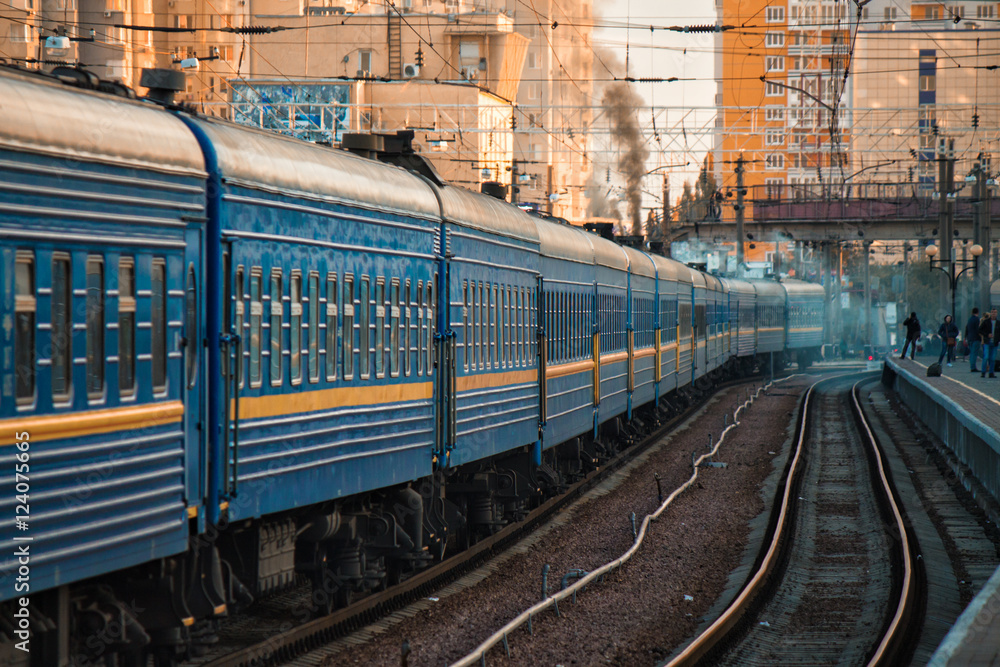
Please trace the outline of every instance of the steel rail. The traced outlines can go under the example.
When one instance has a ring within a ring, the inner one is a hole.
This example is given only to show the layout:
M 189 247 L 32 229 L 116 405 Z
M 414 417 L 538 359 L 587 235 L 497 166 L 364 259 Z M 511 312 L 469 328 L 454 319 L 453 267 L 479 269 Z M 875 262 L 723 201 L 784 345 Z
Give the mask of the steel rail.
M 750 613 L 753 603 L 767 586 L 775 565 L 791 547 L 791 540 L 785 539 L 786 524 L 791 508 L 795 478 L 805 442 L 806 429 L 813 391 L 817 385 L 844 377 L 840 375 L 818 381 L 809 388 L 801 413 L 798 438 L 794 456 L 786 471 L 782 500 L 774 526 L 771 542 L 758 570 L 729 607 L 700 635 L 669 663 L 665 667 L 685 667 L 695 664 L 726 641 L 730 632 Z M 905 642 L 909 628 L 906 622 L 914 612 L 913 605 L 917 602 L 915 593 L 917 578 L 913 576 L 914 558 L 912 551 L 914 546 L 909 538 L 905 521 L 894 494 L 894 488 L 889 478 L 878 442 L 858 401 L 859 385 L 868 380 L 860 380 L 851 387 L 853 411 L 864 431 L 881 483 L 881 488 L 895 521 L 894 529 L 899 535 L 904 569 L 902 586 L 894 615 L 869 661 L 868 666 L 896 664 L 899 654 L 906 651 Z
M 621 556 L 592 571 L 570 586 L 534 605 L 523 612 L 489 637 L 471 652 L 456 662 L 452 663 L 452 667 L 469 667 L 477 662 L 485 663 L 485 657 L 489 650 L 501 643 L 509 649 L 507 637 L 512 631 L 526 624 L 531 628 L 531 621 L 534 616 L 543 611 L 553 607 L 558 611 L 558 603 L 568 598 L 576 599 L 576 595 L 589 584 L 617 568 L 632 558 L 641 546 L 645 538 L 650 523 L 658 518 L 676 498 L 694 483 L 698 476 L 699 465 L 716 454 L 724 441 L 728 432 L 739 425 L 738 417 L 740 413 L 750 406 L 759 394 L 777 382 L 783 382 L 797 376 L 793 375 L 777 380 L 773 380 L 760 388 L 734 411 L 734 422 L 724 429 L 711 450 L 694 460 L 692 476 L 683 484 L 673 491 L 653 513 L 645 516 L 632 546 Z

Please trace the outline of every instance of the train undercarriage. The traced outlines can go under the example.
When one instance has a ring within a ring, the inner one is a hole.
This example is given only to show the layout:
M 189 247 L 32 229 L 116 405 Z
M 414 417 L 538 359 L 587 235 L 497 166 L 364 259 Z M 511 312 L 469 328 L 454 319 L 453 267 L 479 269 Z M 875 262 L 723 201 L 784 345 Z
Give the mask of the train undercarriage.
M 106 667 L 141 667 L 153 656 L 156 667 L 169 667 L 207 652 L 217 640 L 222 623 L 256 601 L 308 586 L 309 598 L 291 613 L 288 623 L 300 623 L 343 607 L 364 596 L 390 586 L 524 518 L 529 512 L 689 407 L 721 381 L 769 370 L 771 358 L 748 362 L 735 359 L 691 386 L 662 397 L 658 404 L 636 409 L 630 422 L 619 416 L 603 424 L 596 434 L 576 438 L 545 451 L 538 466 L 530 444 L 495 458 L 447 470 L 402 486 L 309 507 L 296 512 L 234 523 L 205 534 L 191 536 L 189 552 L 94 580 L 32 594 L 31 654 L 16 650 L 11 640 L 0 645 L 0 661 L 15 666 L 102 665 Z M 0 626 L 0 634 L 17 641 L 16 626 Z M 13 607 L 2 614 L 3 619 L 13 618 Z

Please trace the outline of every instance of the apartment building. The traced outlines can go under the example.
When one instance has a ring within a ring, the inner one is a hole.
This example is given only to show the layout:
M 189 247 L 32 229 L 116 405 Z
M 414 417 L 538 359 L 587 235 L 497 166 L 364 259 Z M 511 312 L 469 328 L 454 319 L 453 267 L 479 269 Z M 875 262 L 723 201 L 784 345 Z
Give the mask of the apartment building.
M 716 44 L 719 54 L 716 63 L 718 117 L 715 154 L 716 176 L 720 183 L 732 183 L 736 159 L 742 154 L 746 162 L 746 186 L 773 186 L 774 196 L 783 191 L 779 186 L 795 186 L 826 182 L 846 164 L 850 135 L 850 79 L 844 77 L 852 25 L 858 23 L 853 4 L 831 0 L 716 0 L 720 24 L 738 26 L 742 29 L 717 33 Z

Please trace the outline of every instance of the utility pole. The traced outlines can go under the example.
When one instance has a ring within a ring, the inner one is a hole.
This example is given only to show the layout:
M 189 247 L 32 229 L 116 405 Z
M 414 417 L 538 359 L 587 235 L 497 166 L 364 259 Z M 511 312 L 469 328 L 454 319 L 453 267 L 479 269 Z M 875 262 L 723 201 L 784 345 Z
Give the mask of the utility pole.
M 737 277 L 742 276 L 744 264 L 744 197 L 745 193 L 744 182 L 744 175 L 745 171 L 743 154 L 740 153 L 735 171 L 737 184 L 737 198 L 735 207 L 736 227 L 736 273 Z
M 517 173 L 517 160 L 512 158 L 511 167 L 510 203 L 515 205 L 517 204 L 518 198 Z
M 871 297 L 871 287 L 870 283 L 871 279 L 870 270 L 870 253 L 871 241 L 866 240 L 863 245 L 865 261 L 864 268 L 865 298 L 864 298 L 865 346 L 871 346 L 873 342 L 872 339 Z
M 974 168 L 976 179 L 974 197 L 974 229 L 973 242 L 984 248 L 984 254 L 980 259 L 980 263 L 975 272 L 974 304 L 984 311 L 990 306 L 990 285 L 992 277 L 991 257 L 989 252 L 991 243 L 991 227 L 989 198 L 990 194 L 987 184 L 988 159 L 981 156 Z
M 939 218 L 939 250 L 940 261 L 948 267 L 952 267 L 952 247 L 954 238 L 953 227 L 951 194 L 953 189 L 954 175 L 954 139 L 947 139 L 943 137 L 939 139 L 938 152 Z M 948 302 L 950 285 L 941 283 L 939 293 L 939 313 L 949 309 L 941 309 L 940 304 Z
M 663 175 L 662 200 L 663 210 L 661 224 L 661 230 L 663 245 L 663 252 L 665 257 L 671 257 L 670 224 L 671 219 L 670 206 L 669 179 L 665 172 Z

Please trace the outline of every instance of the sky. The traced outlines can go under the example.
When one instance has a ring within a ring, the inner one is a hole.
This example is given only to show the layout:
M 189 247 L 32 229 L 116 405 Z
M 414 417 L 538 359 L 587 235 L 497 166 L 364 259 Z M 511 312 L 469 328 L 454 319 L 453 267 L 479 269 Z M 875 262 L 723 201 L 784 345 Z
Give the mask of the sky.
M 689 34 L 644 28 L 601 28 L 594 33 L 595 43 L 614 51 L 624 63 L 627 44 L 629 73 L 632 77 L 695 78 L 700 80 L 636 85 L 639 93 L 652 107 L 671 107 L 657 112 L 655 122 L 660 141 L 650 140 L 648 170 L 663 165 L 690 164 L 670 170 L 672 198 L 677 199 L 684 180 L 694 181 L 711 141 L 706 129 L 713 124 L 716 87 L 714 76 L 714 34 Z M 713 0 L 594 0 L 594 12 L 605 24 L 616 23 L 645 26 L 675 26 L 715 24 L 716 16 Z M 648 109 L 639 113 L 639 120 L 647 135 L 653 136 L 653 113 Z M 600 75 L 602 68 L 595 64 L 595 75 Z M 651 185 L 655 179 L 646 179 Z

